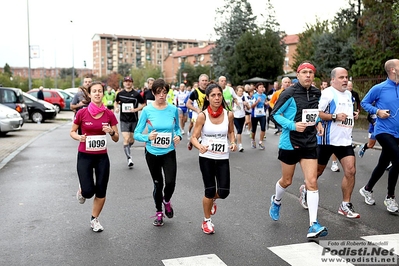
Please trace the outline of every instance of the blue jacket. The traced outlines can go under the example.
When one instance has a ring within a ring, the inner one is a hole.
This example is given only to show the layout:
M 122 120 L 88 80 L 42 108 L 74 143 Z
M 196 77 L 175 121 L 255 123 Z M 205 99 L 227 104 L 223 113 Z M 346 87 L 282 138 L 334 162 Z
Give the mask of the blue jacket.
M 399 114 L 398 116 L 399 108 L 399 84 L 397 84 L 388 78 L 387 80 L 376 85 L 372 87 L 362 100 L 361 105 L 364 110 L 371 114 L 376 114 L 378 109 L 383 110 L 390 110 L 390 116 L 385 119 L 377 118 L 374 130 L 374 135 L 377 136 L 378 134 L 385 133 L 392 135 L 396 138 L 399 138 Z M 373 102 L 376 102 L 374 107 Z
M 281 125 L 283 129 L 280 137 L 279 148 L 286 150 L 292 150 L 296 148 L 317 148 L 317 139 L 316 137 L 317 131 L 315 126 L 308 126 L 304 132 L 297 132 L 295 122 L 302 122 L 302 109 L 318 109 L 318 104 L 321 94 L 320 90 L 313 86 L 308 89 L 304 88 L 299 82 L 283 91 L 276 103 L 271 114 L 277 123 Z

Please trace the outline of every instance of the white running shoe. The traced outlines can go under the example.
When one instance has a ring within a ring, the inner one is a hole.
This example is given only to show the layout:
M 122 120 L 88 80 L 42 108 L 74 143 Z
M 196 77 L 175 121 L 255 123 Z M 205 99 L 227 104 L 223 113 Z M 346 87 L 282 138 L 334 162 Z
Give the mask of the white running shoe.
M 132 168 L 134 164 L 131 158 L 129 158 L 128 161 L 128 167 L 131 168 Z
M 241 142 L 238 146 L 238 148 L 239 152 L 243 152 L 244 150 L 242 145 Z
M 79 190 L 77 192 L 76 197 L 78 201 L 80 204 L 84 204 L 86 200 L 87 199 L 83 197 L 81 193 L 81 189 L 79 187 Z
M 185 134 L 184 130 L 181 130 L 181 134 L 184 135 Z
M 364 197 L 365 203 L 369 205 L 373 205 L 375 204 L 375 200 L 374 200 L 372 191 L 370 192 L 366 190 L 365 191 L 365 187 L 362 187 L 359 191 L 360 194 Z
M 334 172 L 339 172 L 340 170 L 338 166 L 338 163 L 335 161 L 332 162 L 331 170 Z
M 95 219 L 91 220 L 91 227 L 94 232 L 101 232 L 105 229 L 103 227 L 99 222 L 98 218 L 93 218 Z
M 344 207 L 341 202 L 341 204 L 339 208 L 338 213 L 348 218 L 360 218 L 360 214 L 355 212 L 352 203 L 347 203 Z
M 394 198 L 386 198 L 384 201 L 385 206 L 386 206 L 388 211 L 391 212 L 397 212 L 399 208 L 398 209 L 398 204 Z

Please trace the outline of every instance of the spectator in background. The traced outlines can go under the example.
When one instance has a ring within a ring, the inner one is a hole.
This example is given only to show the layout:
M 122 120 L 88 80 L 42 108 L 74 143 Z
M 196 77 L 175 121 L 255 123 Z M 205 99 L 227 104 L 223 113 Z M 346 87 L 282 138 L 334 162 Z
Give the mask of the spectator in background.
M 358 112 L 360 112 L 361 108 L 359 94 L 355 91 L 353 89 L 353 85 L 352 81 L 348 81 L 347 89 L 351 92 L 352 96 L 352 101 L 354 105 L 354 110 Z
M 37 99 L 44 100 L 43 86 L 41 86 L 40 85 L 39 90 L 37 94 Z
M 73 112 L 74 111 L 75 113 L 82 108 L 87 106 L 89 104 L 90 100 L 89 96 L 87 91 L 90 86 L 92 83 L 92 78 L 89 76 L 85 76 L 83 82 L 83 86 L 81 86 L 80 85 L 79 90 L 77 94 L 76 93 L 70 105 Z

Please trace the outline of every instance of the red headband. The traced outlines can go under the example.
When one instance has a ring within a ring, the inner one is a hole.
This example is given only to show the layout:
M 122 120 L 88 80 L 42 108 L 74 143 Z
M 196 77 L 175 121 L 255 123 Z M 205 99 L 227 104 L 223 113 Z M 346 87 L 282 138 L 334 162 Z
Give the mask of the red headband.
M 315 66 L 309 63 L 303 63 L 299 65 L 297 69 L 297 73 L 298 73 L 303 69 L 308 68 L 312 70 L 313 70 L 314 73 L 316 73 L 316 68 L 314 67 Z

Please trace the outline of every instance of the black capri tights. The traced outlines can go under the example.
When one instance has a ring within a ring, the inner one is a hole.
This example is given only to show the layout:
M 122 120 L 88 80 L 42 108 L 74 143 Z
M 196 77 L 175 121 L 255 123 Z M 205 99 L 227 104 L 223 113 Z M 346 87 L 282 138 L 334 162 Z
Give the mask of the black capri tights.
M 201 157 L 199 157 L 199 163 L 200 169 L 202 173 L 205 191 L 205 197 L 211 199 L 215 198 L 216 191 L 220 198 L 225 199 L 229 195 L 230 191 L 230 176 L 229 159 L 218 160 Z
M 109 158 L 107 153 L 103 154 L 91 154 L 80 152 L 78 152 L 77 159 L 77 170 L 83 198 L 92 198 L 95 194 L 97 198 L 105 198 L 106 194 L 107 186 L 109 180 L 110 168 L 110 163 Z M 93 174 L 95 174 L 95 180 L 93 175 Z
M 177 151 L 173 150 L 166 154 L 162 155 L 154 155 L 145 150 L 145 155 L 147 164 L 154 184 L 153 195 L 154 200 L 157 211 L 162 211 L 162 206 L 163 198 L 167 202 L 169 202 L 174 192 L 176 183 L 177 167 L 176 152 Z M 165 188 L 164 185 L 164 179 L 165 177 Z M 164 174 L 163 178 L 162 170 Z

